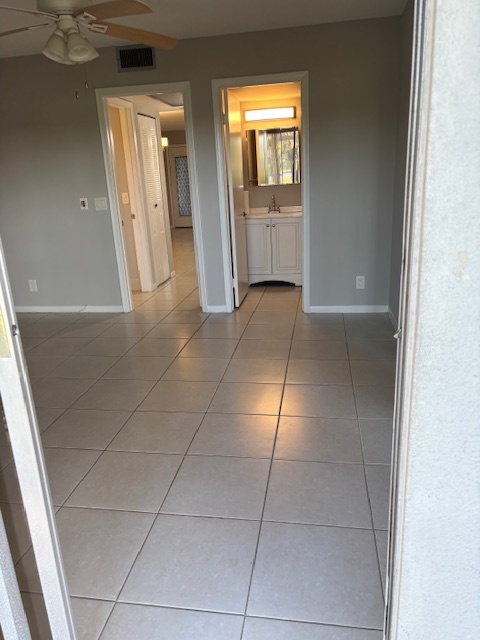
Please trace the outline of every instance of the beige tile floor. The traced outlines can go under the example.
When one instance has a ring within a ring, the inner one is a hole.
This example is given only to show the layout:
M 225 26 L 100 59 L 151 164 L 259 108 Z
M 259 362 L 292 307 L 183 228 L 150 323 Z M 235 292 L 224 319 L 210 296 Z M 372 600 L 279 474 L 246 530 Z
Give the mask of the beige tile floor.
M 31 377 L 78 634 L 82 640 L 284 640 L 380 640 L 383 614 L 383 586 L 386 556 L 395 345 L 387 315 L 352 314 L 304 315 L 300 308 L 300 288 L 254 287 L 238 312 L 212 315 L 200 312 L 190 232 L 179 231 L 175 245 L 177 277 L 153 293 L 135 293 L 135 311 L 129 314 L 20 314 L 21 331 Z M 48 639 L 40 589 L 5 434 L 1 438 L 0 501 L 13 545 L 19 581 L 37 639 Z

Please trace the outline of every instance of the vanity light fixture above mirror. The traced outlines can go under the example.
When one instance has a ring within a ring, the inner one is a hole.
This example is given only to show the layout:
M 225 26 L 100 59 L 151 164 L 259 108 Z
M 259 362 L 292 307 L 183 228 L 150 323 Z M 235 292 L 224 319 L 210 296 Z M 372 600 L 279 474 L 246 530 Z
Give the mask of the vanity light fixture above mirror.
M 296 117 L 296 110 L 294 106 L 289 107 L 283 107 L 267 108 L 250 110 L 246 110 L 244 115 L 246 122 L 259 121 L 292 119 Z

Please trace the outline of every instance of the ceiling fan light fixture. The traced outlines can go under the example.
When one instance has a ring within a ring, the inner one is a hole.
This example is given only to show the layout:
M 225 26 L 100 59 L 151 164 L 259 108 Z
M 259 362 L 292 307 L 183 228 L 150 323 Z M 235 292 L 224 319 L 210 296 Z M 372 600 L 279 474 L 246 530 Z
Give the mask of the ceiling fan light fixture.
M 83 63 L 88 62 L 98 57 L 99 54 L 91 44 L 79 31 L 73 30 L 68 32 L 67 39 L 68 58 L 75 63 Z
M 48 39 L 42 52 L 46 57 L 58 63 L 65 64 L 72 64 L 68 57 L 67 46 L 63 32 L 57 28 L 52 35 Z

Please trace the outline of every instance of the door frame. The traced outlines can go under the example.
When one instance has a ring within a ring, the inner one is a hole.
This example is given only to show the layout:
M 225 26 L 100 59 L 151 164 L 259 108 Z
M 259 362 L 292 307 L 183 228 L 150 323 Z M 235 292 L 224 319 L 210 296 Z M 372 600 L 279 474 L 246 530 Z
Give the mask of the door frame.
M 109 133 L 108 106 L 110 99 L 157 93 L 182 92 L 184 97 L 184 104 L 185 126 L 188 151 L 188 162 L 192 208 L 192 221 L 200 303 L 203 310 L 207 308 L 206 295 L 205 261 L 198 189 L 198 181 L 195 162 L 196 152 L 193 125 L 190 82 L 171 82 L 103 88 L 95 89 L 103 153 L 106 173 L 107 189 L 109 200 L 115 251 L 117 262 L 123 311 L 127 312 L 133 310 L 133 301 L 130 288 L 125 248 L 121 226 L 121 218 L 115 179 L 115 169 L 113 149 L 113 142 Z
M 412 50 L 408 134 L 404 198 L 402 262 L 397 329 L 395 336 L 398 341 L 396 364 L 392 454 L 388 538 L 388 548 L 385 591 L 384 638 L 388 640 L 396 640 L 401 634 L 399 627 L 401 588 L 401 564 L 403 555 L 407 485 L 409 478 L 409 420 L 412 403 L 412 391 L 415 383 L 413 377 L 413 364 L 417 347 L 416 322 L 419 313 L 418 306 L 419 271 L 421 267 L 422 215 L 426 167 L 424 154 L 427 145 L 428 129 L 427 125 L 430 114 L 429 94 L 432 59 L 434 55 L 433 46 L 434 14 L 428 12 L 430 0 L 414 0 Z
M 304 71 L 290 72 L 217 79 L 212 80 L 213 108 L 216 151 L 218 192 L 220 215 L 220 228 L 221 234 L 225 291 L 226 311 L 231 313 L 234 309 L 234 298 L 232 284 L 232 251 L 229 229 L 228 192 L 226 184 L 226 165 L 223 139 L 222 90 L 242 87 L 291 82 L 300 82 L 302 114 L 301 121 L 302 138 L 301 151 L 301 165 L 302 169 L 301 190 L 303 221 L 303 311 L 310 312 L 310 247 L 309 243 L 310 231 L 309 167 L 309 125 L 308 102 L 308 72 Z
M 11 463 L 16 471 L 27 522 L 53 640 L 75 640 L 76 636 L 56 520 L 33 396 L 13 299 L 2 242 L 0 237 L 0 388 L 13 457 Z M 9 599 L 12 616 L 6 617 L 4 631 L 15 629 L 19 637 L 29 639 L 30 635 L 20 635 L 21 630 L 25 631 L 25 620 L 17 586 L 14 582 L 7 585 L 8 592 L 0 603 L 4 614 L 5 599 Z M 15 578 L 15 574 L 10 573 L 10 578 Z
M 240 307 L 248 292 L 249 283 L 248 270 L 248 253 L 244 189 L 244 175 L 241 112 L 241 101 L 235 96 L 229 95 L 228 88 L 222 91 L 223 134 L 224 156 L 226 169 L 225 178 L 225 184 L 228 196 L 227 201 L 229 236 L 231 242 L 232 278 L 233 299 L 235 308 Z M 236 119 L 237 113 L 239 117 L 238 123 Z M 241 185 L 237 182 L 241 177 Z M 238 214 L 242 209 L 242 216 Z
M 134 106 L 131 102 L 118 98 L 108 98 L 108 105 L 119 110 L 123 144 L 123 151 L 126 162 L 126 169 L 130 200 L 135 212 L 136 218 L 132 220 L 132 224 L 138 271 L 142 290 L 151 290 L 153 286 L 153 277 L 149 255 L 149 243 L 143 204 L 143 199 L 140 186 L 141 182 L 138 161 L 138 148 L 135 134 L 134 117 Z M 121 217 L 120 205 L 118 201 L 118 190 L 116 180 L 116 170 L 114 166 L 115 189 L 117 196 L 117 203 Z M 122 242 L 125 246 L 122 228 Z M 115 153 L 113 159 L 115 160 Z

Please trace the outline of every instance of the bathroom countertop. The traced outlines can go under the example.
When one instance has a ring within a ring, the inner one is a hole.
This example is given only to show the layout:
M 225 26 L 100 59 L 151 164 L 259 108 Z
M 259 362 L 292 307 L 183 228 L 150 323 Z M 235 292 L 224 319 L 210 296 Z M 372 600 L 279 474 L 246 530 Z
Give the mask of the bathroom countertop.
M 273 218 L 298 217 L 302 217 L 302 206 L 287 206 L 285 207 L 280 207 L 280 212 L 269 212 L 268 207 L 256 208 L 252 208 L 247 215 L 247 218 L 266 218 L 264 217 Z

